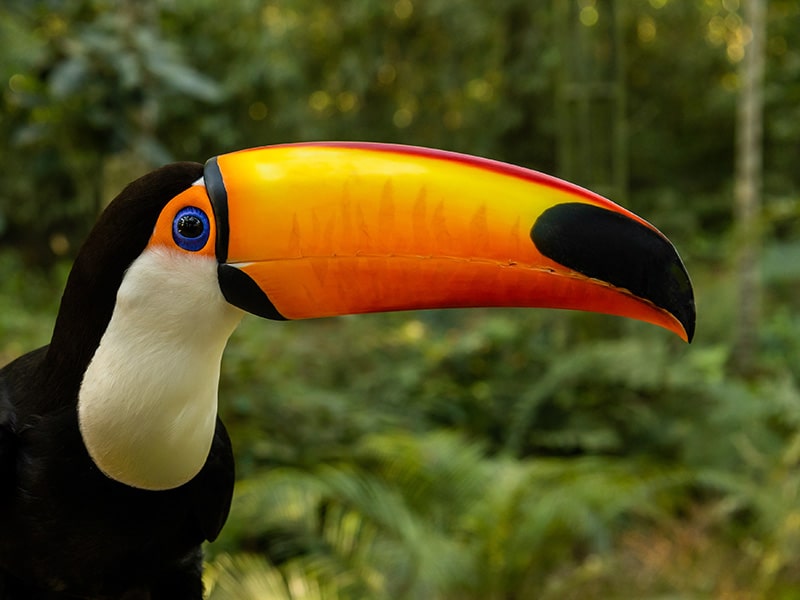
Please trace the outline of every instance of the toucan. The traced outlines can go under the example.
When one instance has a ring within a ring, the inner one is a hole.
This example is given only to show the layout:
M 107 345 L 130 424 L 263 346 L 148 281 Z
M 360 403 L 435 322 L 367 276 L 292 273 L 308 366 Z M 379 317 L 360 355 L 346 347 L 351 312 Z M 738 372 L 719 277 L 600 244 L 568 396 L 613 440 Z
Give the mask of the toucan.
M 231 441 L 216 413 L 221 356 L 227 340 L 245 312 L 276 321 L 372 312 L 455 307 L 551 307 L 608 313 L 656 323 L 690 342 L 696 326 L 693 292 L 688 274 L 672 243 L 650 223 L 589 190 L 518 166 L 462 154 L 408 146 L 349 142 L 316 142 L 259 147 L 216 156 L 203 164 L 183 162 L 167 165 L 129 184 L 107 207 L 79 250 L 65 287 L 50 344 L 14 360 L 0 371 L 0 600 L 200 600 L 203 594 L 201 544 L 218 536 L 229 511 L 235 475 Z

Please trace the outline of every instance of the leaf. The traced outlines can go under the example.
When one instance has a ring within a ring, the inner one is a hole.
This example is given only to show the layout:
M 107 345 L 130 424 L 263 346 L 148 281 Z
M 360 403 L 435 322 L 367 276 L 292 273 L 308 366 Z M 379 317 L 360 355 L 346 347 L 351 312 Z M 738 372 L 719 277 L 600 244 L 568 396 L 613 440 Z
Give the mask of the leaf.
M 86 59 L 80 56 L 76 56 L 66 59 L 57 64 L 53 70 L 49 78 L 48 83 L 50 91 L 56 99 L 63 100 L 81 90 L 86 81 L 89 74 L 89 65 Z
M 150 70 L 166 88 L 185 94 L 192 98 L 209 102 L 217 102 L 223 98 L 222 87 L 209 77 L 202 74 L 191 67 L 167 59 L 152 62 L 148 65 Z
M 797 281 L 800 277 L 800 243 L 792 241 L 782 243 L 776 242 L 770 243 L 764 250 L 762 261 L 762 275 L 765 281 L 771 283 L 789 283 Z
M 225 555 L 220 556 L 207 566 L 204 581 L 209 591 L 207 600 L 335 600 L 338 596 L 335 591 L 317 581 L 314 575 L 296 566 L 281 570 L 271 565 L 261 557 L 245 554 L 240 554 L 235 556 Z

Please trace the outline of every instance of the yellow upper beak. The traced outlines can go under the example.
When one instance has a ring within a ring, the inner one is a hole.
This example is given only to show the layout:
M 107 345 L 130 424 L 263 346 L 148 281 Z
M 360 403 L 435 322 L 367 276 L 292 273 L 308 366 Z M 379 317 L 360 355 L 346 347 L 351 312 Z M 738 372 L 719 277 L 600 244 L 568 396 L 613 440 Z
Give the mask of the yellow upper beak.
M 204 180 L 215 213 L 220 284 L 228 301 L 258 315 L 290 319 L 409 309 L 487 306 L 522 306 L 578 309 L 620 315 L 655 323 L 690 341 L 694 330 L 694 303 L 690 280 L 672 244 L 650 224 L 608 200 L 569 183 L 522 168 L 470 156 L 405 146 L 356 143 L 314 143 L 266 147 L 220 155 L 206 163 Z

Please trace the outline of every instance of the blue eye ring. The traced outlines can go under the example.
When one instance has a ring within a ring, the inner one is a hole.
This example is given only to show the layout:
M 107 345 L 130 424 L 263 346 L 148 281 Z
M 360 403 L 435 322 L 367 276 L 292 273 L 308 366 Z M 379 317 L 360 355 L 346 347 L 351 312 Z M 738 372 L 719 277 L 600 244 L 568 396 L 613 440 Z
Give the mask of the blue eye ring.
M 201 209 L 191 206 L 180 209 L 173 220 L 172 233 L 174 242 L 182 249 L 192 252 L 196 252 L 204 248 L 209 238 L 210 232 L 210 226 L 208 217 Z

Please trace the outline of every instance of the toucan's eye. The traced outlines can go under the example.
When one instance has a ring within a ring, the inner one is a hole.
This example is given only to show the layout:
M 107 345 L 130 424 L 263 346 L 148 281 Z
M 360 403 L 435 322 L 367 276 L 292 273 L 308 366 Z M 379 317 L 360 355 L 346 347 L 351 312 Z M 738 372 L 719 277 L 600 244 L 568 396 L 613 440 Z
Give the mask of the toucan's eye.
M 210 227 L 207 215 L 201 210 L 195 207 L 185 207 L 178 212 L 173 222 L 173 238 L 176 244 L 185 250 L 193 252 L 201 250 L 206 244 L 208 240 Z

